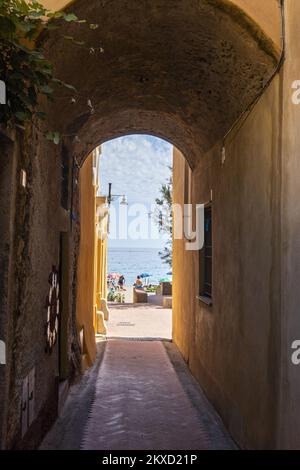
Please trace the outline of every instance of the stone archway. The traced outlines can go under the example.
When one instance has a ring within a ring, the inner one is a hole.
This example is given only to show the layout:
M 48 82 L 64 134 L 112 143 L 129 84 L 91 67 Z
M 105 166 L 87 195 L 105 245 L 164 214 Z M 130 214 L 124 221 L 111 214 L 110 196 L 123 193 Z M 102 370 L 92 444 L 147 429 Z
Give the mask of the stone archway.
M 64 26 L 63 34 L 84 42 L 84 46 L 80 47 L 62 38 L 59 29 L 44 40 L 58 77 L 76 87 L 78 93 L 61 93 L 50 110 L 51 119 L 57 130 L 69 137 L 72 144 L 72 152 L 82 157 L 97 143 L 128 132 L 142 132 L 155 133 L 172 142 L 186 154 L 192 167 L 198 158 L 220 140 L 270 81 L 279 59 L 280 51 L 275 44 L 243 10 L 226 0 L 206 0 L 185 2 L 156 0 L 151 2 L 129 1 L 100 2 L 81 0 L 72 3 L 69 8 L 80 17 L 100 26 L 92 31 L 82 26 L 79 32 L 75 25 Z

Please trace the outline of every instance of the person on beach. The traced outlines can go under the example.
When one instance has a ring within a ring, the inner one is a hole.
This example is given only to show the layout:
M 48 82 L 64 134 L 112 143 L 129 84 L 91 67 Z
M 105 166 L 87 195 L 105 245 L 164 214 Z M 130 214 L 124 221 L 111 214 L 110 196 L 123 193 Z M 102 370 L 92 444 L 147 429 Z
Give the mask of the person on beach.
M 118 284 L 121 290 L 122 289 L 123 291 L 125 282 L 125 277 L 122 275 L 121 275 L 118 281 Z
M 137 278 L 134 285 L 136 288 L 143 288 L 143 284 L 141 279 L 140 276 L 137 276 Z

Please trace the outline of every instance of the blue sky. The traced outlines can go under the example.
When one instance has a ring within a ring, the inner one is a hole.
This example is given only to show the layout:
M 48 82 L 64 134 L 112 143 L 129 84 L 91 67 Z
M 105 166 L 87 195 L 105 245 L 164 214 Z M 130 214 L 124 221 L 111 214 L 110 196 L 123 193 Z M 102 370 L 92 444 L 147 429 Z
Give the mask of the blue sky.
M 129 206 L 137 203 L 146 205 L 149 209 L 159 195 L 160 186 L 169 178 L 170 174 L 169 166 L 172 166 L 172 145 L 162 140 L 152 136 L 144 135 L 132 135 L 115 139 L 103 144 L 100 165 L 101 194 L 107 195 L 108 191 L 108 183 L 112 182 L 112 194 L 126 194 Z M 162 247 L 165 241 L 161 236 L 159 240 L 110 240 L 110 246 L 115 246 Z M 118 208 L 118 201 L 114 201 L 115 208 Z

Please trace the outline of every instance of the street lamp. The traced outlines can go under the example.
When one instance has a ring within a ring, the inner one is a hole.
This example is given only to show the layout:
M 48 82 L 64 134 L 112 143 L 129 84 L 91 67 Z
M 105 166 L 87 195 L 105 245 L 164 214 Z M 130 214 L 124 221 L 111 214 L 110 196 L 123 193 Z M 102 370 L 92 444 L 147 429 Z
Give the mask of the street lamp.
M 122 194 L 112 194 L 112 183 L 108 183 L 109 188 L 108 191 L 108 195 L 107 200 L 108 208 L 110 207 L 111 203 L 116 197 L 120 197 L 121 198 L 120 205 L 127 206 L 128 204 L 127 200 L 126 195 Z M 109 233 L 110 223 L 110 215 L 108 211 L 107 231 L 107 233 Z
M 126 195 L 122 194 L 112 194 L 112 183 L 110 183 L 108 184 L 109 188 L 107 201 L 109 207 L 111 203 L 116 197 L 120 197 L 121 199 L 120 205 L 128 205 L 128 204 L 127 200 Z

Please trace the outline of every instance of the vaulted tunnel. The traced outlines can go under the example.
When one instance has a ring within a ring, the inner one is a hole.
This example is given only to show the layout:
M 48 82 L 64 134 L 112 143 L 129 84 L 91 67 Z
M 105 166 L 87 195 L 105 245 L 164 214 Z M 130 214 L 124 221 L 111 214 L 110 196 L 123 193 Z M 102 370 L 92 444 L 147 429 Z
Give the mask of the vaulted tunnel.
M 75 369 L 79 367 L 80 350 L 77 337 L 75 297 L 80 214 L 78 195 L 78 171 L 73 171 L 72 162 L 78 162 L 78 170 L 84 160 L 97 145 L 118 136 L 133 133 L 153 134 L 171 142 L 182 152 L 196 173 L 193 202 L 208 201 L 212 186 L 215 190 L 218 230 L 216 238 L 219 266 L 226 266 L 227 270 L 220 270 L 215 306 L 218 323 L 212 336 L 211 315 L 203 321 L 199 306 L 193 311 L 194 285 L 180 293 L 184 307 L 179 313 L 176 323 L 184 322 L 181 350 L 192 371 L 196 371 L 225 418 L 226 423 L 242 443 L 254 442 L 257 448 L 271 447 L 276 439 L 278 381 L 275 340 L 265 347 L 265 340 L 272 328 L 277 332 L 274 318 L 281 313 L 277 298 L 279 291 L 275 266 L 282 253 L 277 244 L 277 217 L 270 214 L 270 208 L 280 207 L 279 162 L 277 167 L 277 139 L 283 139 L 279 128 L 279 79 L 269 87 L 240 137 L 226 148 L 228 166 L 222 167 L 222 182 L 219 170 L 205 172 L 208 159 L 200 159 L 206 153 L 210 164 L 219 164 L 220 150 L 211 149 L 220 142 L 241 116 L 262 93 L 277 70 L 280 59 L 280 3 L 276 0 L 129 0 L 78 0 L 70 3 L 63 0 L 44 0 L 48 8 L 59 8 L 69 4 L 68 9 L 98 28 L 90 29 L 87 24 L 64 24 L 49 33 L 42 33 L 39 39 L 55 68 L 55 76 L 76 87 L 76 92 L 63 88 L 56 90 L 54 102 L 43 100 L 40 108 L 48 112 L 46 121 L 37 125 L 45 131 L 59 131 L 62 136 L 62 146 L 55 146 L 34 130 L 12 149 L 5 141 L 5 154 L 12 154 L 11 177 L 5 177 L 2 192 L 5 210 L 15 196 L 18 202 L 15 218 L 13 203 L 10 218 L 5 212 L 4 227 L 12 244 L 8 253 L 6 237 L 2 250 L 6 264 L 12 266 L 8 279 L 12 286 L 2 304 L 7 311 L 7 336 L 9 344 L 5 381 L 1 382 L 6 407 L 0 417 L 4 447 L 13 448 L 21 437 L 19 415 L 22 389 L 14 374 L 17 369 L 23 377 L 35 363 L 36 379 L 37 427 L 49 427 L 48 413 L 53 417 L 56 412 L 58 350 L 51 356 L 44 355 L 45 296 L 48 292 L 49 269 L 60 262 L 61 244 L 64 250 L 66 300 L 64 306 L 66 329 L 63 352 L 65 364 Z M 193 280 L 197 279 L 198 253 L 193 259 L 179 253 L 177 266 Z M 15 188 L 21 169 L 26 171 L 28 186 Z M 246 299 L 255 299 L 255 308 L 249 307 Z M 242 283 L 231 283 L 228 272 Z M 201 338 L 210 336 L 212 349 Z M 230 236 L 227 253 L 222 242 Z M 68 36 L 83 44 L 77 45 L 62 36 Z M 294 417 L 294 402 L 290 401 L 290 415 Z M 243 341 L 253 346 L 248 355 Z M 240 357 L 238 366 L 232 367 L 234 357 Z M 259 249 L 248 251 L 259 239 Z M 261 208 L 252 220 L 253 207 Z M 252 327 L 258 317 L 259 332 Z M 197 330 L 198 342 L 189 334 Z M 178 168 L 179 185 L 184 173 Z M 207 374 L 208 370 L 215 371 L 211 381 Z M 237 264 L 235 256 L 238 251 L 241 262 Z M 194 341 L 198 349 L 187 348 Z M 268 252 L 274 247 L 274 260 Z M 12 262 L 15 248 L 16 267 Z M 291 250 L 291 260 L 298 250 Z M 248 325 L 240 335 L 241 325 Z M 261 353 L 256 344 L 263 344 Z M 215 357 L 220 350 L 220 361 Z
M 49 114 L 53 127 L 67 137 L 80 162 L 100 142 L 132 132 L 154 134 L 172 142 L 184 153 L 193 168 L 198 158 L 220 140 L 262 91 L 274 73 L 280 54 L 277 46 L 243 10 L 227 0 L 191 0 L 184 2 L 178 0 L 126 1 L 121 0 L 101 1 L 80 0 L 72 3 L 69 9 L 79 17 L 99 26 L 91 31 L 84 22 L 80 28 L 72 23 L 52 32 L 48 37 L 43 38 L 50 58 L 54 63 L 56 76 L 76 87 L 76 93 L 68 90 L 59 91 L 57 99 L 50 107 Z M 85 44 L 77 45 L 62 36 L 69 36 Z

